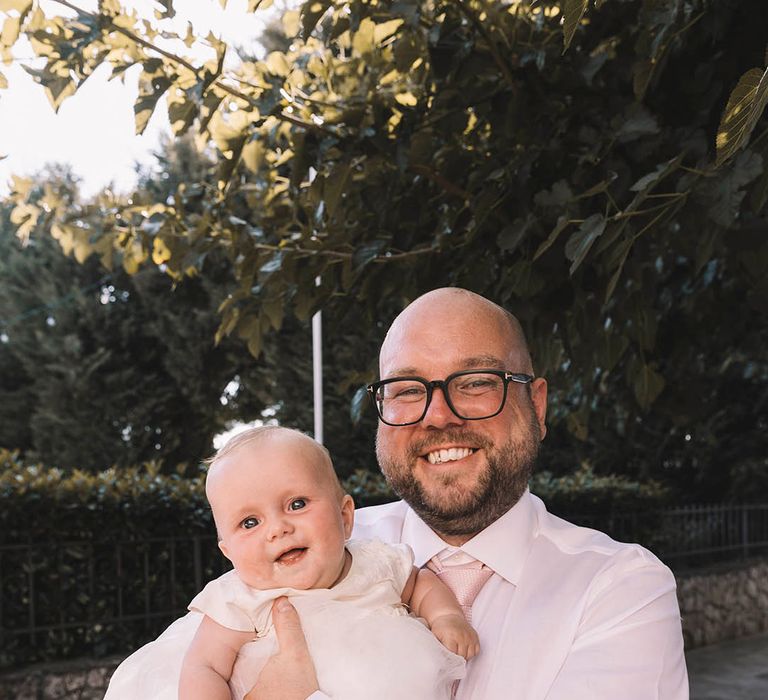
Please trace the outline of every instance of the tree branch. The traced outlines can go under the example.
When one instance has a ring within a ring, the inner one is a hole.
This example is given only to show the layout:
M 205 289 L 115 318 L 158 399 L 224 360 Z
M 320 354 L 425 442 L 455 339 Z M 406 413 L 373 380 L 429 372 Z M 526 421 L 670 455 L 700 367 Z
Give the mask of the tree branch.
M 417 174 L 422 175 L 439 185 L 447 192 L 461 198 L 466 201 L 471 199 L 472 195 L 448 180 L 443 176 L 424 165 L 412 165 L 408 168 Z
M 484 25 L 464 3 L 463 0 L 455 0 L 460 11 L 483 37 L 487 42 L 494 61 L 512 90 L 517 92 L 517 85 L 509 68 L 504 59 L 498 51 L 496 44 Z
M 187 69 L 197 76 L 199 69 L 178 55 L 161 48 L 135 34 L 129 30 L 119 26 L 110 21 L 110 28 L 135 42 L 139 45 L 164 57 Z M 339 135 L 322 126 L 304 121 L 281 112 L 274 115 L 278 119 L 309 130 L 327 134 L 335 137 Z M 232 96 L 242 100 L 251 106 L 258 107 L 258 103 L 253 98 L 223 82 L 223 76 L 218 76 L 212 83 Z M 96 20 L 101 16 L 89 12 L 80 8 L 66 0 L 51 0 L 56 3 L 71 9 L 81 15 Z

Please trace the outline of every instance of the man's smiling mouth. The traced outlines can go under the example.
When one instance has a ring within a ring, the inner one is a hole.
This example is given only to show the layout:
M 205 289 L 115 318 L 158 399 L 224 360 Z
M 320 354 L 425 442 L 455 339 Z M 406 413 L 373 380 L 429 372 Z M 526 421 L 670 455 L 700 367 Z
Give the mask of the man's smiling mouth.
M 467 447 L 454 447 L 450 448 L 433 450 L 425 455 L 425 459 L 432 464 L 438 464 L 463 459 L 474 453 L 477 450 Z

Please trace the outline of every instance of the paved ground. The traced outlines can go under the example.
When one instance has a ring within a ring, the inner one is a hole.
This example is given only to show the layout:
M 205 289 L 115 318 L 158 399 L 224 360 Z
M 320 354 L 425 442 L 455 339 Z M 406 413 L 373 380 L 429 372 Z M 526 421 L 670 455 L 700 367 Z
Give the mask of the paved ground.
M 686 654 L 691 691 L 691 700 L 768 700 L 768 633 L 752 637 L 693 650 Z

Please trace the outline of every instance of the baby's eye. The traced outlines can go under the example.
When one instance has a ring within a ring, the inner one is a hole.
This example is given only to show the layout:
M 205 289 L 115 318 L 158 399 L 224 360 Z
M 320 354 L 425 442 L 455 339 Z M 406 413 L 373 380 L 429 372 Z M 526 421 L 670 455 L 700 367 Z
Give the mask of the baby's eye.
M 292 501 L 289 506 L 289 510 L 298 510 L 303 509 L 306 505 L 306 500 L 302 498 L 297 498 Z
M 249 517 L 244 519 L 241 523 L 241 527 L 245 529 L 251 529 L 255 527 L 259 524 L 259 520 L 254 517 Z

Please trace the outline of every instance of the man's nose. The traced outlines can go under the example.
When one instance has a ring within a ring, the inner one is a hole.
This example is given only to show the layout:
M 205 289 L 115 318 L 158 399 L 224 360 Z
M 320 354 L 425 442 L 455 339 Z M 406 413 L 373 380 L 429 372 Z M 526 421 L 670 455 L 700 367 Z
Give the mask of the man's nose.
M 448 404 L 443 389 L 437 386 L 433 390 L 431 400 L 421 424 L 425 427 L 438 428 L 442 429 L 449 426 L 462 425 L 465 421 L 454 413 Z

